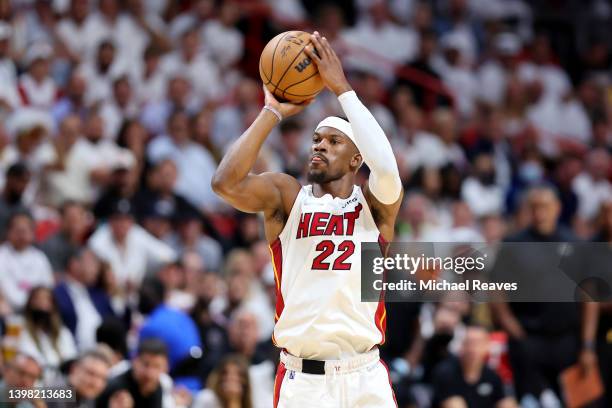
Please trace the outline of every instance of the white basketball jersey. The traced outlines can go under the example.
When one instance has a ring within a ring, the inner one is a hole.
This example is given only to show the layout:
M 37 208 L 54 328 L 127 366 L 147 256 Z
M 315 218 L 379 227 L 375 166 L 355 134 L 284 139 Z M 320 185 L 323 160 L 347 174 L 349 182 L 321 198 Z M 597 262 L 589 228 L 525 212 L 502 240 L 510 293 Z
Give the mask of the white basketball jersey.
M 384 243 L 360 187 L 355 185 L 351 196 L 345 199 L 333 198 L 329 193 L 317 199 L 312 192 L 312 185 L 307 185 L 300 190 L 284 228 L 277 239 L 270 245 L 277 287 L 277 299 L 273 340 L 276 345 L 287 350 L 290 354 L 303 358 L 323 360 L 344 358 L 366 352 L 376 345 L 383 343 L 386 320 L 384 302 L 361 302 L 360 288 L 361 282 L 361 242 L 375 242 Z

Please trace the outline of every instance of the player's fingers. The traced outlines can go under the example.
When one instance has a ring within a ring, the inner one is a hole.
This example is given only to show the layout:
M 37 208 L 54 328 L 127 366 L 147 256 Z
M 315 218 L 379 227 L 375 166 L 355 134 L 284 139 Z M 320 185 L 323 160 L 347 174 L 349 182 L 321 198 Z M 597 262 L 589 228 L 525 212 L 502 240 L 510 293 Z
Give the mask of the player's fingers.
M 317 34 L 319 41 L 320 42 L 327 57 L 332 57 L 333 55 L 333 50 L 331 47 L 331 46 L 327 40 L 326 37 L 322 37 L 321 35 L 317 33 Z
M 322 39 L 321 41 L 323 45 L 328 51 L 331 55 L 335 55 L 335 52 L 328 41 L 326 37 L 322 37 Z
M 326 48 L 322 42 L 322 40 L 320 35 L 316 30 L 312 36 L 311 34 L 311 40 L 315 46 L 315 47 L 318 52 L 321 59 L 324 59 L 329 57 L 328 49 Z
M 312 60 L 318 65 L 318 64 L 321 60 L 313 45 L 308 45 L 304 50 L 308 57 Z

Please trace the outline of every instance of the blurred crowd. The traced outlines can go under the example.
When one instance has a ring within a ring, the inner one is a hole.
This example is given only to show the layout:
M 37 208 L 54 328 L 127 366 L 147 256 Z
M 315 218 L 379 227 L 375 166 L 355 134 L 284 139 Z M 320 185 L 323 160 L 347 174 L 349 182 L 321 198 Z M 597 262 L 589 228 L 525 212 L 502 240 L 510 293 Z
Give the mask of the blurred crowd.
M 2 341 L 0 390 L 38 385 L 73 388 L 80 407 L 270 407 L 278 353 L 271 341 L 276 287 L 267 244 L 258 215 L 237 213 L 212 192 L 209 182 L 224 151 L 250 124 L 262 108 L 263 94 L 257 68 L 259 55 L 269 38 L 288 29 L 317 30 L 327 37 L 340 55 L 351 84 L 385 130 L 395 151 L 406 193 L 397 224 L 397 241 L 537 242 L 583 240 L 612 241 L 612 4 L 606 0 L 253 0 L 0 0 L 0 326 Z M 518 400 L 523 407 L 561 407 L 557 375 L 577 360 L 584 370 L 600 370 L 608 392 L 612 389 L 612 315 L 605 304 L 474 305 L 467 302 L 388 303 L 387 343 L 382 347 L 400 407 L 510 407 Z M 254 172 L 281 171 L 303 180 L 313 126 L 324 116 L 341 112 L 334 95 L 324 91 L 304 113 L 281 123 L 263 147 Z M 46 406 L 34 400 L 18 407 Z

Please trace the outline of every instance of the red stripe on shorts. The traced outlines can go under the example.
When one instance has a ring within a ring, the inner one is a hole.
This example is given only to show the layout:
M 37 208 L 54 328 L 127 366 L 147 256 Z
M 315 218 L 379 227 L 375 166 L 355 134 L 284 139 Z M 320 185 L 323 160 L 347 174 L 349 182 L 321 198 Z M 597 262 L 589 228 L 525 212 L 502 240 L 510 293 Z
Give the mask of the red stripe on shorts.
M 280 396 L 280 391 L 284 378 L 286 371 L 285 365 L 281 362 L 280 361 L 275 378 L 274 387 L 273 408 L 277 408 Z
M 389 384 L 393 397 L 396 407 L 398 407 L 398 405 L 393 388 L 388 367 L 384 361 L 385 360 L 380 359 L 380 361 L 383 365 L 385 368 L 387 372 Z

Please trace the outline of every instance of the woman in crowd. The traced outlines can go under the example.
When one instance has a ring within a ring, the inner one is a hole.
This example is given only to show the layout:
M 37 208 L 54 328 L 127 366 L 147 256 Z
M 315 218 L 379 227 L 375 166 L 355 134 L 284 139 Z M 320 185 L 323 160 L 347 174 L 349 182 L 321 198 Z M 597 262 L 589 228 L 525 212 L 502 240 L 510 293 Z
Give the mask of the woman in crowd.
M 74 339 L 69 330 L 63 325 L 56 302 L 53 297 L 51 289 L 44 287 L 36 287 L 31 290 L 24 311 L 24 326 L 19 338 L 19 349 L 23 352 L 36 358 L 44 367 L 44 373 L 43 378 L 46 383 L 52 382 L 58 374 L 62 364 L 76 357 L 77 351 Z
M 229 355 L 223 359 L 210 375 L 207 382 L 207 387 L 196 396 L 192 408 L 252 408 L 251 390 L 247 362 L 241 357 L 237 355 Z

